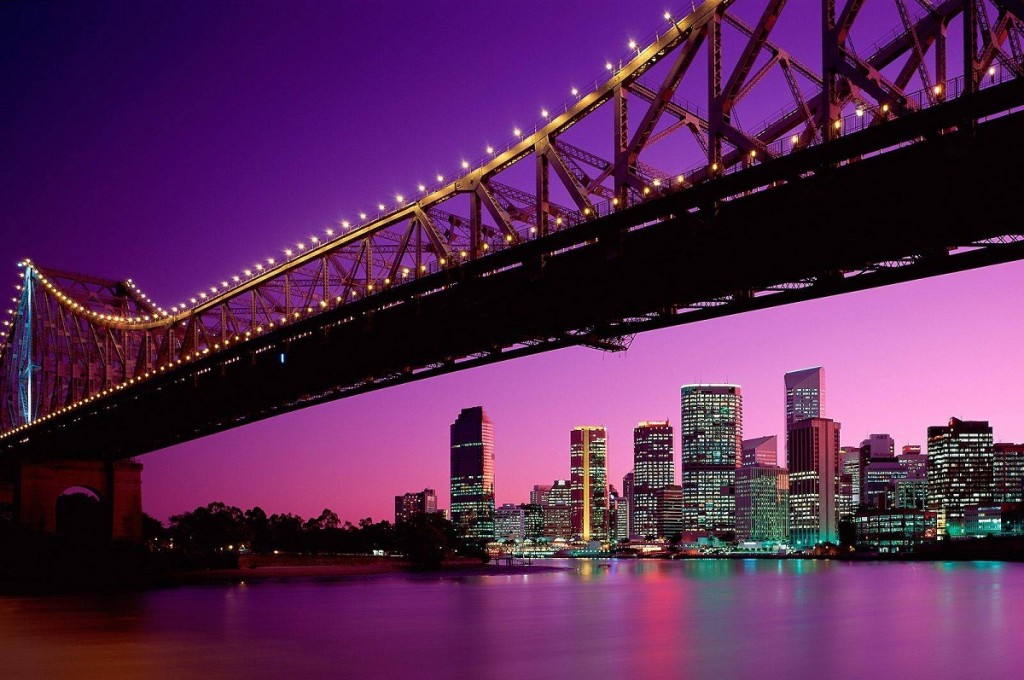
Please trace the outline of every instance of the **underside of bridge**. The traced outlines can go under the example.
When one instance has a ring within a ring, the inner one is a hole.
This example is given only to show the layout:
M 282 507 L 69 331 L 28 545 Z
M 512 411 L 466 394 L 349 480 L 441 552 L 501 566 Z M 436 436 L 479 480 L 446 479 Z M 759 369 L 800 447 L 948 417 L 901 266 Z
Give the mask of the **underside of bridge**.
M 4 455 L 32 461 L 51 458 L 122 459 L 307 406 L 434 375 L 572 345 L 616 349 L 637 332 L 1020 259 L 1024 259 L 1024 203 L 1020 169 L 1024 151 L 1024 113 L 1011 112 L 1024 103 L 1024 80 L 1011 82 L 731 174 L 413 281 L 231 346 L 174 371 L 158 375 L 3 441 Z

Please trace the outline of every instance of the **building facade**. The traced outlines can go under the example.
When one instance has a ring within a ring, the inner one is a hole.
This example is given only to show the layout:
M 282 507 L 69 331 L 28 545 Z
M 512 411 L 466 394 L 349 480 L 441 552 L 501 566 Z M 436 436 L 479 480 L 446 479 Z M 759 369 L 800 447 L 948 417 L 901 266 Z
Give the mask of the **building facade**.
M 572 535 L 572 531 L 570 507 L 571 495 L 569 480 L 555 480 L 549 491 L 547 504 L 543 506 L 544 520 L 544 536 L 553 539 L 569 539 Z
M 828 418 L 810 418 L 791 424 L 787 430 L 787 448 L 789 479 L 789 525 L 790 543 L 799 548 L 806 548 L 822 542 L 837 543 L 839 510 L 837 504 L 839 473 L 839 447 L 840 424 Z
M 786 427 L 807 418 L 820 418 L 825 416 L 825 382 L 824 369 L 819 366 L 789 372 L 784 375 L 785 393 Z
M 666 421 L 641 421 L 634 429 L 634 450 L 632 524 L 632 529 L 638 536 L 658 535 L 659 518 L 658 513 L 658 494 L 664 489 L 675 484 L 673 452 L 673 433 L 671 425 Z
M 991 503 L 994 495 L 993 480 L 993 463 L 994 453 L 992 429 L 986 421 L 963 421 L 952 417 L 947 425 L 928 427 L 928 499 L 929 509 L 936 513 L 938 535 L 942 537 L 964 535 L 964 507 L 970 505 L 981 505 Z
M 754 463 L 742 467 L 736 470 L 736 533 L 738 540 L 750 541 L 786 543 L 789 535 L 789 478 L 787 470 L 776 465 Z
M 434 490 L 427 488 L 420 492 L 407 493 L 401 496 L 395 496 L 395 524 L 398 524 L 409 519 L 412 516 L 419 513 L 433 513 L 437 512 L 437 498 Z
M 523 508 L 514 504 L 508 503 L 497 508 L 494 521 L 495 541 L 511 541 L 522 542 L 526 536 L 526 520 Z
M 452 522 L 465 528 L 468 537 L 484 540 L 493 540 L 495 536 L 494 523 L 495 504 L 494 497 L 494 447 L 493 424 L 481 406 L 463 409 L 450 428 L 451 503 L 450 508 Z
M 998 503 L 1018 503 L 1022 501 L 1022 482 L 1024 482 L 1024 444 L 996 443 L 993 447 L 993 487 L 994 501 Z
M 585 540 L 606 540 L 608 536 L 608 511 L 606 449 L 606 428 L 598 426 L 582 426 L 573 428 L 570 434 L 570 509 L 573 535 Z
M 736 468 L 742 461 L 742 394 L 739 385 L 719 384 L 694 384 L 681 387 L 681 428 L 683 511 L 684 530 L 730 531 L 735 529 L 734 485 Z
M 678 485 L 668 485 L 658 490 L 656 497 L 656 509 L 657 523 L 654 532 L 656 536 L 667 539 L 671 539 L 683 531 L 683 496 L 682 487 Z
M 741 447 L 741 465 L 746 466 L 755 465 L 778 466 L 778 439 L 776 435 L 743 440 Z

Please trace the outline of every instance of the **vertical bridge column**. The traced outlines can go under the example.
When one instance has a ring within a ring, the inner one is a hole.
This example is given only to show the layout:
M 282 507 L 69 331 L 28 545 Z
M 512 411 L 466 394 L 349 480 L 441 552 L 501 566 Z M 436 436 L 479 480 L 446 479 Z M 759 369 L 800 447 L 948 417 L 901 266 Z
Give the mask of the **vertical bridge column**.
M 56 509 L 58 498 L 70 487 L 83 487 L 91 490 L 99 496 L 111 540 L 141 541 L 141 476 L 142 464 L 132 461 L 57 460 L 40 463 L 22 463 L 15 481 L 14 501 L 20 525 L 28 530 L 56 532 Z

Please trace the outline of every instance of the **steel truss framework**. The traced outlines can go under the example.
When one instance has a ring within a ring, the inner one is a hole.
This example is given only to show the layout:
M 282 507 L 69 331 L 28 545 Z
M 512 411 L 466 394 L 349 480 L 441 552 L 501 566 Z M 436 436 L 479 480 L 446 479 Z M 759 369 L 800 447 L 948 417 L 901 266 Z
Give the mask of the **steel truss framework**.
M 912 116 L 930 108 L 1024 76 L 1024 4 L 1019 0 L 916 0 L 894 0 L 901 22 L 890 38 L 861 54 L 850 37 L 864 2 L 823 0 L 821 15 L 822 62 L 816 68 L 800 61 L 770 37 L 786 1 L 764 0 L 759 20 L 751 25 L 729 11 L 735 0 L 706 0 L 643 48 L 589 93 L 579 94 L 565 109 L 447 185 L 437 187 L 383 215 L 286 252 L 285 260 L 259 265 L 192 298 L 190 304 L 163 309 L 132 284 L 52 270 L 25 261 L 0 354 L 0 441 L 141 383 L 315 317 L 351 307 L 353 315 L 367 313 L 364 301 L 417 281 L 425 291 L 453 284 L 452 272 L 484 258 L 530 246 L 670 196 L 686 194 L 710 197 L 691 212 L 693 221 L 713 216 L 719 204 L 788 181 L 780 178 L 732 193 L 703 190 L 742 175 L 754 175 L 763 164 Z M 780 75 L 792 104 L 780 114 L 750 129 L 739 125 L 736 106 L 772 74 Z M 689 136 L 703 152 L 700 163 L 681 172 L 663 172 L 641 160 L 646 149 L 672 135 Z M 593 113 L 611 108 L 613 157 L 607 158 L 569 143 L 564 134 Z M 571 328 L 556 342 L 522 342 L 524 353 L 542 345 L 586 344 L 605 349 L 622 348 L 621 338 L 646 325 L 643 319 L 620 319 L 618 336 L 597 328 Z M 771 284 L 760 291 L 723 291 L 686 307 L 694 315 L 767 295 L 793 296 L 821 281 L 805 280 Z M 707 68 L 706 109 L 690 104 L 677 94 L 702 49 Z M 947 31 L 957 17 L 963 27 L 960 75 L 947 76 Z M 861 268 L 831 273 L 841 278 L 900 269 L 925 256 L 916 254 L 884 262 L 864 262 Z M 535 179 L 532 193 L 502 181 L 504 172 L 530 166 Z M 569 199 L 564 206 L 552 199 L 552 183 Z M 737 58 L 726 63 L 722 48 L 728 39 Z M 972 120 L 948 127 L 949 133 L 974 124 Z M 957 245 L 982 248 L 995 242 Z M 660 82 L 649 82 L 656 66 Z M 1017 244 L 1017 235 L 999 237 Z

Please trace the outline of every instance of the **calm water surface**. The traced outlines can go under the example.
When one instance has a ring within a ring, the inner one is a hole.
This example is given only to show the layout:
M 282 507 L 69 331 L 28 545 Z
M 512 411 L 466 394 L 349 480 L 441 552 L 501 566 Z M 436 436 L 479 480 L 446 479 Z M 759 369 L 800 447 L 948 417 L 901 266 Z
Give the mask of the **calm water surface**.
M 344 580 L 268 582 L 220 586 L 195 586 L 120 595 L 0 598 L 0 678 L 120 677 L 155 678 L 281 677 L 388 678 L 887 678 L 1024 678 L 1024 564 L 976 563 L 848 564 L 833 562 L 717 561 L 640 561 L 562 562 L 571 570 L 520 575 L 457 576 L 383 575 Z

